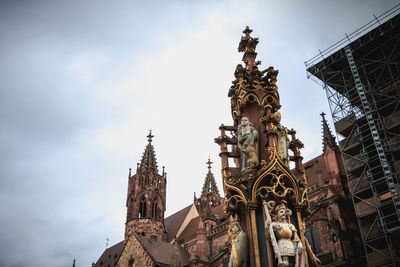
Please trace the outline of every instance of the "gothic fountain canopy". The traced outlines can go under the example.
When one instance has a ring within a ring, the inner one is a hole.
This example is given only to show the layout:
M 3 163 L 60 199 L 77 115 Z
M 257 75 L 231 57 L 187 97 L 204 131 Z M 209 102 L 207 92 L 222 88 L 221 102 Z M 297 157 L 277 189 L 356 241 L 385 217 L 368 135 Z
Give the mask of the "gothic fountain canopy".
M 288 128 L 281 124 L 280 100 L 277 82 L 278 70 L 271 66 L 263 70 L 258 69 L 262 62 L 256 60 L 256 49 L 259 39 L 250 36 L 252 30 L 247 26 L 240 40 L 238 50 L 243 53 L 242 64 L 238 64 L 235 71 L 233 81 L 228 94 L 231 100 L 231 112 L 233 120 L 233 125 L 229 126 L 223 124 L 219 127 L 221 134 L 214 140 L 220 147 L 220 155 L 222 163 L 222 173 L 225 198 L 225 212 L 231 216 L 232 226 L 238 224 L 254 243 L 253 248 L 251 266 L 260 266 L 260 253 L 257 232 L 264 231 L 264 237 L 273 249 L 281 266 L 287 266 L 287 258 L 279 244 L 285 241 L 273 231 L 278 226 L 287 225 L 291 240 L 290 244 L 296 244 L 295 248 L 290 246 L 290 257 L 296 254 L 295 250 L 307 255 L 306 244 L 303 228 L 303 218 L 308 212 L 307 183 L 300 150 L 303 146 L 302 142 L 296 138 L 296 131 Z M 255 224 L 257 217 L 266 219 L 263 230 Z M 294 162 L 295 168 L 290 170 L 290 162 Z

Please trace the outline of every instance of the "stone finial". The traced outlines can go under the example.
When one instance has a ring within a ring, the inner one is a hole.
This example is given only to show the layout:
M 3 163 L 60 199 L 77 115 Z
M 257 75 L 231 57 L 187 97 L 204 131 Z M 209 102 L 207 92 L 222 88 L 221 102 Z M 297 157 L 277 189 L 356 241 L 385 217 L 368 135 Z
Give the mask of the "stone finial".
M 211 167 L 212 161 L 211 163 L 210 157 L 206 163 L 208 166 L 208 170 L 209 170 L 205 179 L 204 184 L 202 190 L 201 197 L 204 197 L 211 194 L 219 197 L 219 192 L 213 175 L 211 171 Z
M 152 131 L 153 130 L 149 129 L 149 134 L 147 135 L 148 139 L 148 142 L 151 143 L 152 142 L 152 138 L 155 136 L 152 135 Z
M 214 163 L 210 161 L 210 157 L 209 155 L 208 160 L 206 163 L 208 166 L 209 171 L 211 171 L 211 167 L 212 169 L 211 164 Z

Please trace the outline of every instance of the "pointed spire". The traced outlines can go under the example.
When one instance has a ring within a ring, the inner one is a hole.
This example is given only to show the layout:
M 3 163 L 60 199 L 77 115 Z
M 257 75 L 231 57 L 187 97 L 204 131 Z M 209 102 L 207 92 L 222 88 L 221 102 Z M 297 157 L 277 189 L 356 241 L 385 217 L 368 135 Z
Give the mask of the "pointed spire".
M 211 166 L 212 162 L 210 161 L 210 157 L 209 157 L 207 162 L 206 163 L 208 166 L 208 172 L 206 177 L 204 183 L 202 191 L 201 197 L 204 197 L 208 195 L 214 195 L 219 196 L 219 192 L 213 175 L 211 171 Z
M 330 130 L 329 126 L 325 118 L 325 115 L 327 115 L 323 112 L 320 114 L 322 118 L 323 137 L 323 144 L 322 142 L 323 148 L 323 152 L 325 152 L 327 146 L 333 149 L 337 148 L 337 145 L 335 139 L 332 134 Z
M 148 143 L 146 147 L 143 155 L 141 161 L 139 168 L 139 171 L 143 173 L 149 173 L 151 172 L 158 173 L 158 169 L 155 155 L 154 148 L 152 144 L 152 138 L 154 137 L 151 130 L 149 130 L 148 141 Z
M 251 37 L 250 34 L 253 31 L 248 27 L 250 26 L 246 26 L 245 30 L 242 32 L 246 35 L 243 37 L 241 37 L 241 41 L 240 41 L 238 49 L 239 52 L 244 52 L 244 54 L 242 60 L 246 65 L 246 69 L 251 69 L 258 64 L 255 61 L 257 54 L 255 51 L 257 45 L 260 39 Z

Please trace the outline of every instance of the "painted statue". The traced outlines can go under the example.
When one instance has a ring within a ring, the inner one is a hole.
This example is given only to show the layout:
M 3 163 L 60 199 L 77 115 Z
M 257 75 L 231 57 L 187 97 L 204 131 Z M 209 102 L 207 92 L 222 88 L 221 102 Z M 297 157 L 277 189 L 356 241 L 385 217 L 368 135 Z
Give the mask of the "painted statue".
M 231 236 L 232 244 L 230 260 L 228 266 L 229 267 L 247 267 L 248 245 L 248 238 L 247 234 L 243 231 L 238 221 L 231 221 L 231 223 L 228 230 L 228 234 Z
M 238 127 L 238 146 L 240 150 L 241 154 L 242 162 L 242 171 L 255 168 L 259 164 L 258 151 L 258 133 L 257 131 L 247 117 L 242 117 L 241 122 Z
M 278 122 L 277 129 L 279 133 L 279 154 L 282 159 L 285 163 L 287 165 L 289 165 L 290 160 L 289 159 L 289 152 L 288 154 L 289 144 L 288 132 L 287 128 L 280 124 L 281 120 L 281 115 L 279 111 L 278 111 L 274 113 L 274 116 L 277 122 Z
M 298 235 L 296 227 L 288 221 L 288 220 L 292 213 L 291 210 L 287 208 L 285 201 L 275 207 L 275 201 L 271 201 L 266 205 L 268 206 L 267 213 L 267 219 L 265 223 L 266 235 L 271 242 L 274 250 L 275 256 L 277 258 L 279 267 L 289 267 L 289 265 L 297 267 L 301 267 L 304 263 L 305 259 L 303 254 L 302 245 Z M 269 209 L 272 209 L 272 220 L 269 214 Z

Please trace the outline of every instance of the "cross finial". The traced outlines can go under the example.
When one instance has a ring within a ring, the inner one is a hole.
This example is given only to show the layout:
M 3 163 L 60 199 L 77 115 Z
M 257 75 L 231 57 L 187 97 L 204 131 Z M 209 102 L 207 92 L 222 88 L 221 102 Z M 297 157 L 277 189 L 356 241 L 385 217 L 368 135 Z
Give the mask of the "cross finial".
M 206 163 L 208 165 L 208 169 L 211 170 L 211 164 L 214 163 L 210 161 L 210 157 L 209 155 L 208 160 Z
M 148 140 L 150 144 L 152 142 L 152 138 L 155 136 L 152 135 L 152 131 L 153 130 L 149 129 L 149 135 L 147 136 L 149 140 Z
M 327 115 L 323 112 L 322 111 L 320 115 L 324 118 L 325 115 Z
M 106 249 L 108 249 L 108 243 L 110 239 L 107 237 L 106 240 Z
M 243 32 L 246 36 L 246 38 L 249 38 L 250 37 L 250 33 L 253 31 L 248 27 L 250 26 L 246 26 L 245 30 Z

